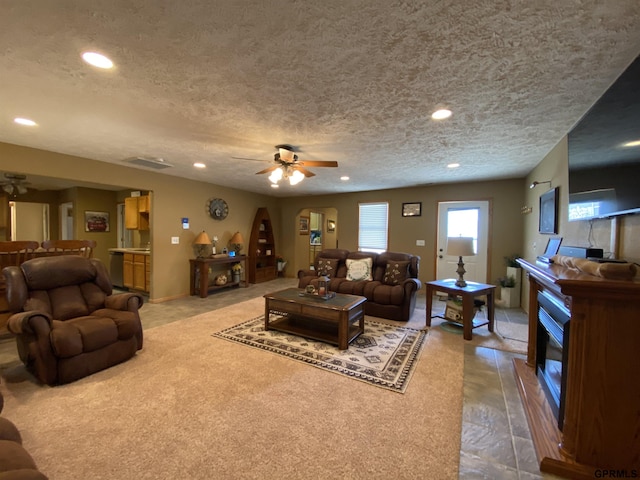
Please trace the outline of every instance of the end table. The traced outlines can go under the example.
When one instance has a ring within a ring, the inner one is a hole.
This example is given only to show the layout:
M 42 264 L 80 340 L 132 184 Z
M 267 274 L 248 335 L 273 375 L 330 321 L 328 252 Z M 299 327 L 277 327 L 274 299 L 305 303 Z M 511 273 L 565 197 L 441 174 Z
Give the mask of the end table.
M 494 332 L 495 296 L 495 285 L 484 284 L 480 283 L 467 281 L 466 287 L 459 287 L 455 285 L 456 279 L 447 279 L 441 280 L 426 282 L 426 327 L 431 326 L 431 319 L 434 315 L 431 314 L 433 300 L 433 296 L 437 290 L 448 294 L 462 297 L 463 319 L 463 336 L 465 340 L 472 340 L 472 329 L 488 324 L 488 331 Z M 473 320 L 474 298 L 482 295 L 486 295 L 487 299 L 486 305 L 487 309 L 487 320 Z

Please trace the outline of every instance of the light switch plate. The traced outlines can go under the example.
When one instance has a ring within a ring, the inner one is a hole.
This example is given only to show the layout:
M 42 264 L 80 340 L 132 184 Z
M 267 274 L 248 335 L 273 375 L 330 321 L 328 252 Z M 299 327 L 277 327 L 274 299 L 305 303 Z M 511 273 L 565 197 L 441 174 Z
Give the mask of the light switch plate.
M 416 246 L 425 246 L 425 240 L 416 240 Z
M 171 237 L 171 243 L 174 244 L 179 244 L 179 237 Z

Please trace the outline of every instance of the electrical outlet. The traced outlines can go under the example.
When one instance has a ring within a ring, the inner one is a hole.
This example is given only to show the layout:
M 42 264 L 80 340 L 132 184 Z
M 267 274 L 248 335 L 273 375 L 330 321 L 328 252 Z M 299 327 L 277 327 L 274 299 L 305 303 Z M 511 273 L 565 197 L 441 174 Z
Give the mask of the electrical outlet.
M 179 244 L 179 237 L 171 237 L 171 244 Z
M 416 240 L 416 246 L 425 246 L 425 240 Z

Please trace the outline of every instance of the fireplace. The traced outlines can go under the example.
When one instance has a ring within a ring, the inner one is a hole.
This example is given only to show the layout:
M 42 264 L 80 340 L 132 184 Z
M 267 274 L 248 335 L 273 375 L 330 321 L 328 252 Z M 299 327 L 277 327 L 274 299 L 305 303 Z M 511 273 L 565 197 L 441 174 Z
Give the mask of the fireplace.
M 563 426 L 566 389 L 567 365 L 569 342 L 570 312 L 564 305 L 560 304 L 557 298 L 545 292 L 538 292 L 538 310 L 536 360 L 536 374 L 558 423 L 558 427 L 562 432 Z

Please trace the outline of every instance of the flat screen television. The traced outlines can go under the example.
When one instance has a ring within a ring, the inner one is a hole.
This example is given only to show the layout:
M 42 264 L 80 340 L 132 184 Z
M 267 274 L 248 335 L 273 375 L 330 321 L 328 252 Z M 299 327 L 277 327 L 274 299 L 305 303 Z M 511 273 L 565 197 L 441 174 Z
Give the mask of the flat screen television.
M 634 213 L 640 213 L 640 55 L 634 61 L 583 117 L 568 134 L 569 194 L 569 221 L 584 220 Z

